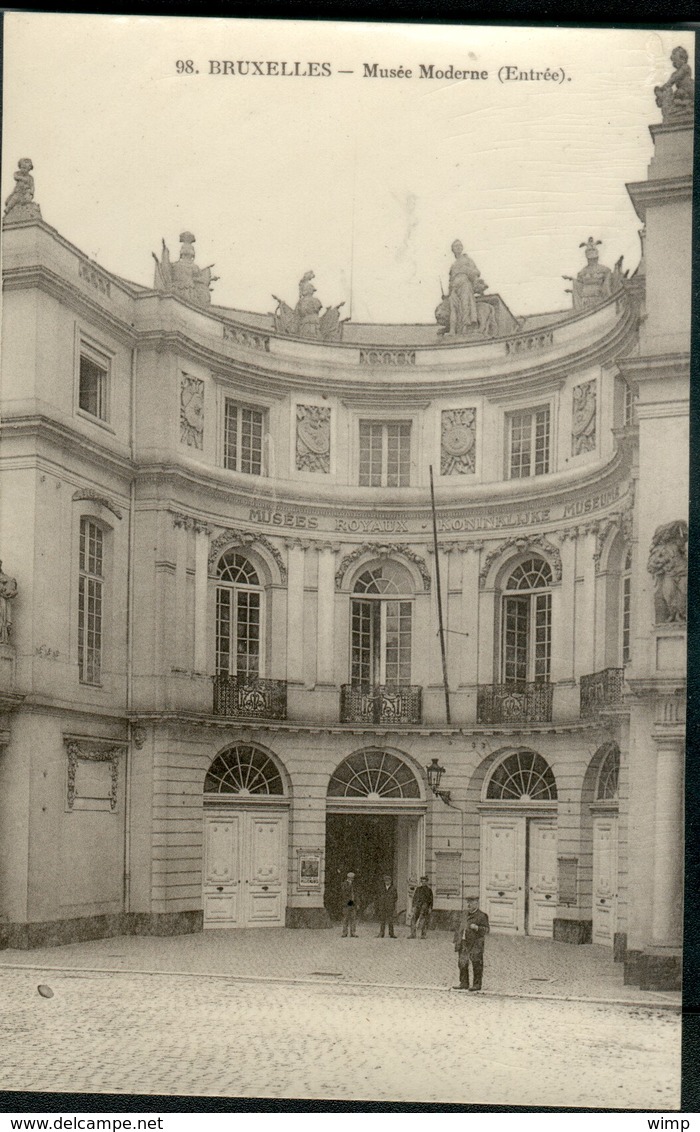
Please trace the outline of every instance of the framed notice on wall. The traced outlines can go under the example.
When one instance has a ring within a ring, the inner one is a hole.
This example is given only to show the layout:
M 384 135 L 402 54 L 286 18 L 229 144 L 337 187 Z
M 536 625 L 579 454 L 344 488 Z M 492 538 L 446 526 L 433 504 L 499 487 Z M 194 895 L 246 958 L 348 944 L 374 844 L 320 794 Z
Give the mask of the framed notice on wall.
M 320 890 L 321 884 L 321 870 L 322 852 L 319 848 L 311 850 L 298 850 L 297 884 L 300 889 L 311 890 Z

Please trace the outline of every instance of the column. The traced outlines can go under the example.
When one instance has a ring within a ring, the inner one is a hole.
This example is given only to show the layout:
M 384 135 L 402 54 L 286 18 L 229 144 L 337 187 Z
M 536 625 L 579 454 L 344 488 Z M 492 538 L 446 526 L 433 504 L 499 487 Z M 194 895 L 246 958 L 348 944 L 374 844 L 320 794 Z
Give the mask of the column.
M 303 683 L 304 589 L 305 551 L 309 544 L 300 540 L 290 539 L 287 543 L 288 572 L 287 585 L 287 682 Z
M 325 542 L 317 545 L 318 566 L 317 585 L 317 657 L 316 684 L 335 684 L 334 657 L 334 616 L 335 594 L 335 567 L 337 547 L 333 543 Z
M 190 669 L 193 660 L 188 646 L 191 639 L 188 632 L 190 628 L 187 615 L 187 573 L 188 529 L 192 522 L 185 515 L 175 514 L 172 519 L 175 530 L 175 607 L 176 612 L 175 625 L 175 653 L 172 664 L 179 669 Z
M 210 527 L 196 520 L 194 525 L 195 535 L 195 589 L 194 612 L 194 671 L 204 675 L 208 669 L 207 624 L 208 561 L 210 542 Z
M 576 622 L 576 588 L 578 527 L 562 531 L 561 555 L 562 569 L 561 583 L 552 587 L 552 647 L 550 680 L 554 683 L 562 681 L 571 681 L 575 680 Z
M 657 746 L 654 847 L 652 946 L 681 947 L 682 916 L 683 815 L 683 744 L 679 736 L 655 736 Z
M 479 579 L 480 553 L 483 542 L 462 544 L 462 587 L 461 598 L 462 612 L 460 629 L 466 636 L 462 637 L 462 666 L 459 675 L 460 685 L 474 686 L 480 682 L 479 663 Z

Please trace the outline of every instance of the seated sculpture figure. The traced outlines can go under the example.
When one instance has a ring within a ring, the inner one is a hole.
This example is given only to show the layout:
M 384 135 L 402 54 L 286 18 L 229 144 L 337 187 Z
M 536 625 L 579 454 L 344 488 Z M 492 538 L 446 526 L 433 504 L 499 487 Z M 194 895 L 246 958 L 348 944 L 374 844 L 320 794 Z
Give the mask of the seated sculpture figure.
M 32 219 L 39 218 L 41 214 L 39 207 L 34 201 L 34 180 L 32 175 L 33 165 L 32 160 L 28 158 L 18 160 L 18 167 L 13 175 L 15 186 L 5 203 L 5 216 L 8 217 L 14 212 L 12 219 Z
M 189 232 L 182 232 L 179 237 L 181 244 L 180 257 L 176 262 L 171 262 L 169 250 L 164 240 L 162 242 L 162 255 L 160 261 L 153 252 L 156 263 L 154 289 L 172 293 L 197 306 L 208 306 L 211 302 L 211 284 L 220 277 L 212 275 L 212 264 L 205 268 L 200 268 L 196 265 L 194 248 L 195 236 Z
M 614 289 L 614 282 L 613 273 L 610 268 L 599 263 L 599 254 L 597 248 L 601 241 L 595 241 L 592 235 L 587 241 L 578 245 L 584 248 L 587 262 L 585 267 L 580 270 L 575 278 L 568 276 L 561 277 L 573 283 L 571 290 L 574 310 L 581 310 L 596 305 L 612 294 Z
M 675 122 L 692 119 L 694 108 L 694 85 L 691 68 L 688 63 L 688 52 L 681 46 L 675 48 L 671 54 L 671 61 L 674 67 L 674 71 L 665 83 L 654 88 L 657 106 L 661 109 L 663 122 Z

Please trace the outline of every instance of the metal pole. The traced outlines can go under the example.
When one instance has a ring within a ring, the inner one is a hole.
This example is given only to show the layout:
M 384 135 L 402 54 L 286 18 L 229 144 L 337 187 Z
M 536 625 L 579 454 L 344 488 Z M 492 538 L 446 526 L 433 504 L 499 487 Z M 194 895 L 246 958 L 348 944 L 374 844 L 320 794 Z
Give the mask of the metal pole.
M 437 533 L 437 527 L 432 464 L 430 466 L 430 482 L 431 500 L 436 577 L 437 601 L 439 630 L 441 651 L 446 717 L 447 724 L 451 726 L 451 719 L 445 643 L 445 638 L 443 622 L 441 586 Z

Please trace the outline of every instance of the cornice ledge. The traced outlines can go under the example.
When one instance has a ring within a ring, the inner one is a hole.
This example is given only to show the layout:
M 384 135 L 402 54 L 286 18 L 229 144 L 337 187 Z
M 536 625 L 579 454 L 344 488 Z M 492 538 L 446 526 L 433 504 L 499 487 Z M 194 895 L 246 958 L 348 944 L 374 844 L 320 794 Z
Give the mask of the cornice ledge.
M 94 301 L 91 296 L 63 276 L 39 264 L 37 265 L 8 268 L 3 271 L 3 289 L 7 291 L 16 290 L 24 290 L 36 287 L 62 301 L 68 300 L 68 305 L 77 303 L 88 309 L 91 315 L 108 324 L 116 335 L 133 347 L 138 337 L 132 325 L 122 319 L 112 311 Z M 104 272 L 111 282 L 112 278 L 109 272 Z M 88 262 L 87 257 L 80 257 Z
M 106 467 L 116 475 L 127 477 L 130 481 L 133 471 L 133 464 L 127 455 L 121 457 L 108 448 L 97 444 L 84 434 L 73 430 L 63 423 L 47 417 L 42 414 L 18 415 L 6 414 L 0 424 L 0 432 L 17 434 L 22 433 L 38 435 L 45 439 L 62 444 L 69 450 L 84 458 L 86 450 L 98 461 L 101 471 Z M 126 450 L 126 443 L 121 446 Z
M 643 698 L 654 695 L 685 694 L 687 686 L 687 678 L 685 673 L 680 673 L 676 676 L 625 677 L 626 683 L 630 691 L 635 698 Z
M 660 354 L 640 356 L 629 356 L 616 359 L 616 365 L 623 377 L 638 382 L 650 381 L 666 377 L 677 377 L 690 378 L 690 352 L 683 351 L 666 354 Z

